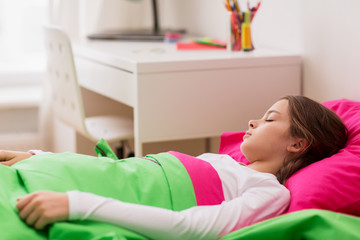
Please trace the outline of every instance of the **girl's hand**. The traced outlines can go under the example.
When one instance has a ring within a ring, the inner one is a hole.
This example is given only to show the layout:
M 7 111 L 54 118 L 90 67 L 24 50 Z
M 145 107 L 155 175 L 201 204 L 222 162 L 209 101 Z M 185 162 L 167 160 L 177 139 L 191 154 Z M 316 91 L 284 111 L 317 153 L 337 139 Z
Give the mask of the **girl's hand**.
M 25 152 L 12 151 L 0 150 L 0 164 L 10 166 L 18 162 L 33 156 L 31 153 Z
M 68 220 L 69 210 L 69 206 L 67 194 L 63 193 L 49 192 L 43 191 L 30 194 L 18 199 L 16 206 L 18 209 L 20 218 L 24 220 L 28 225 L 32 226 L 36 229 L 42 230 L 45 226 L 54 222 L 64 221 Z

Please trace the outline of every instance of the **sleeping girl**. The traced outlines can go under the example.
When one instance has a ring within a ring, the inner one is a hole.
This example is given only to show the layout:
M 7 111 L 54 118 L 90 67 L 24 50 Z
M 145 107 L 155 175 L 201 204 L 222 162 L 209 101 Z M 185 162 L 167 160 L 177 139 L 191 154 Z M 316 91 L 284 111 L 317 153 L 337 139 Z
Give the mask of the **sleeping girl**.
M 250 121 L 240 150 L 251 164 L 241 165 L 227 155 L 206 153 L 196 157 L 192 157 L 176 152 L 163 153 L 144 157 L 115 160 L 105 157 L 92 157 L 69 153 L 58 154 L 3 151 L 0 154 L 1 167 L 15 170 L 27 195 L 18 192 L 16 206 L 19 216 L 28 225 L 38 230 L 63 232 L 72 230 L 67 224 L 80 224 L 84 222 L 105 223 L 117 228 L 126 229 L 150 239 L 217 239 L 242 227 L 280 215 L 287 209 L 290 199 L 290 193 L 283 185 L 291 175 L 310 164 L 332 155 L 345 146 L 348 135 L 346 127 L 336 114 L 322 105 L 308 98 L 301 96 L 287 96 L 274 103 L 260 119 Z

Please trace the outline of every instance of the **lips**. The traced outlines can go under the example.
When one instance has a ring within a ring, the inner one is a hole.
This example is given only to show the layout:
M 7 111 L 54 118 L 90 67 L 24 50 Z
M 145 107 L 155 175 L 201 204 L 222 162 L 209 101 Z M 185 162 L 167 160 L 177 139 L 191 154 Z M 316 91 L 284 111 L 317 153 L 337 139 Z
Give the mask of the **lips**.
M 243 137 L 243 139 L 244 139 L 251 136 L 252 135 L 248 130 Z

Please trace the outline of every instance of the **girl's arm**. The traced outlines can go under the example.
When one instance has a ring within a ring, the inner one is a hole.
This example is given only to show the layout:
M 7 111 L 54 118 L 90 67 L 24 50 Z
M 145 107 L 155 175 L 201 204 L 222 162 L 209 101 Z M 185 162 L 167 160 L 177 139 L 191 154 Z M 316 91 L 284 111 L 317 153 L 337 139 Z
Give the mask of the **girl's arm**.
M 177 212 L 161 208 L 128 203 L 109 198 L 102 197 L 94 194 L 75 191 L 67 192 L 67 194 L 50 192 L 39 192 L 30 194 L 18 199 L 17 206 L 21 218 L 28 224 L 38 229 L 42 229 L 48 224 L 59 221 L 74 220 L 89 220 L 107 223 L 123 227 L 152 239 L 204 239 L 209 240 L 219 238 L 233 231 L 248 225 L 277 216 L 284 212 L 288 205 L 290 197 L 288 190 L 274 181 L 264 181 L 254 187 L 250 188 L 240 196 L 230 201 L 225 201 L 219 205 L 193 207 L 189 209 Z
M 31 156 L 46 153 L 50 153 L 48 152 L 44 152 L 41 150 L 31 150 L 27 152 L 16 151 L 0 150 L 0 164 L 10 166 L 20 161 L 30 158 Z
M 230 201 L 224 202 L 220 205 L 204 206 L 199 206 L 178 212 L 160 208 L 122 202 L 114 199 L 106 198 L 89 193 L 73 191 L 67 193 L 69 200 L 69 220 L 85 220 L 85 219 L 113 224 L 133 231 L 150 238 L 155 239 L 217 239 L 233 231 L 262 220 L 279 215 L 287 208 L 290 197 L 289 192 L 282 186 L 271 181 L 264 181 L 260 186 L 249 189 L 241 196 Z
M 26 159 L 32 156 L 33 154 L 29 152 L 10 151 L 5 150 L 1 150 L 0 153 L 0 164 L 10 166 L 18 162 Z

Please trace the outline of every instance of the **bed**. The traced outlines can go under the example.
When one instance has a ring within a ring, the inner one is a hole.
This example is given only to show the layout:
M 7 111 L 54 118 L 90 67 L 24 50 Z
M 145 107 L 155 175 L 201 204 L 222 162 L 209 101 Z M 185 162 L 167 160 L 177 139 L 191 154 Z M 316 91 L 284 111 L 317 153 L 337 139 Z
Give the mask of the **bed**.
M 66 153 L 49 155 L 41 155 L 19 163 L 12 167 L 0 166 L 0 173 L 2 180 L 0 184 L 0 208 L 1 224 L 0 239 L 146 239 L 144 236 L 112 225 L 88 221 L 56 223 L 42 231 L 37 231 L 25 224 L 18 216 L 15 206 L 16 198 L 30 192 L 41 190 L 50 190 L 62 192 L 75 189 L 93 192 L 100 195 L 107 196 L 130 202 L 141 203 L 177 210 L 183 209 L 196 205 L 200 200 L 204 204 L 215 204 L 222 199 L 216 191 L 211 193 L 213 197 L 208 199 L 204 198 L 200 199 L 195 193 L 190 179 L 179 182 L 178 180 L 187 174 L 185 169 L 181 169 L 171 154 L 163 153 L 145 158 L 136 158 L 129 161 L 120 159 L 122 166 L 119 170 L 117 166 L 120 161 L 107 157 L 95 157 Z M 292 199 L 287 212 L 280 216 L 248 226 L 224 236 L 221 240 L 240 239 L 360 239 L 360 232 L 358 228 L 360 221 L 360 103 L 344 99 L 322 103 L 333 110 L 343 119 L 349 130 L 349 140 L 345 148 L 331 157 L 313 164 L 299 171 L 287 181 L 286 186 L 291 191 Z M 242 141 L 243 132 L 225 132 L 221 137 L 219 153 L 231 155 L 236 161 L 247 163 L 239 148 Z M 139 173 L 135 170 L 137 164 L 147 164 L 150 170 L 145 171 L 154 171 L 158 178 L 152 179 L 147 178 L 149 172 L 144 172 L 139 181 Z M 135 178 L 141 183 L 140 189 L 148 189 L 141 196 L 128 185 L 124 179 Z M 164 174 L 157 174 L 158 169 L 152 158 L 168 166 Z M 81 174 L 72 171 L 77 164 L 85 167 Z M 162 187 L 168 184 L 177 191 L 169 191 Z M 56 163 L 61 161 L 68 161 L 64 168 Z M 107 188 L 97 183 L 107 181 Z M 114 174 L 115 171 L 123 171 L 124 166 L 128 171 Z M 127 190 L 126 196 L 116 193 Z M 158 200 L 158 195 L 170 197 Z M 98 167 L 98 161 L 102 161 L 101 168 Z

